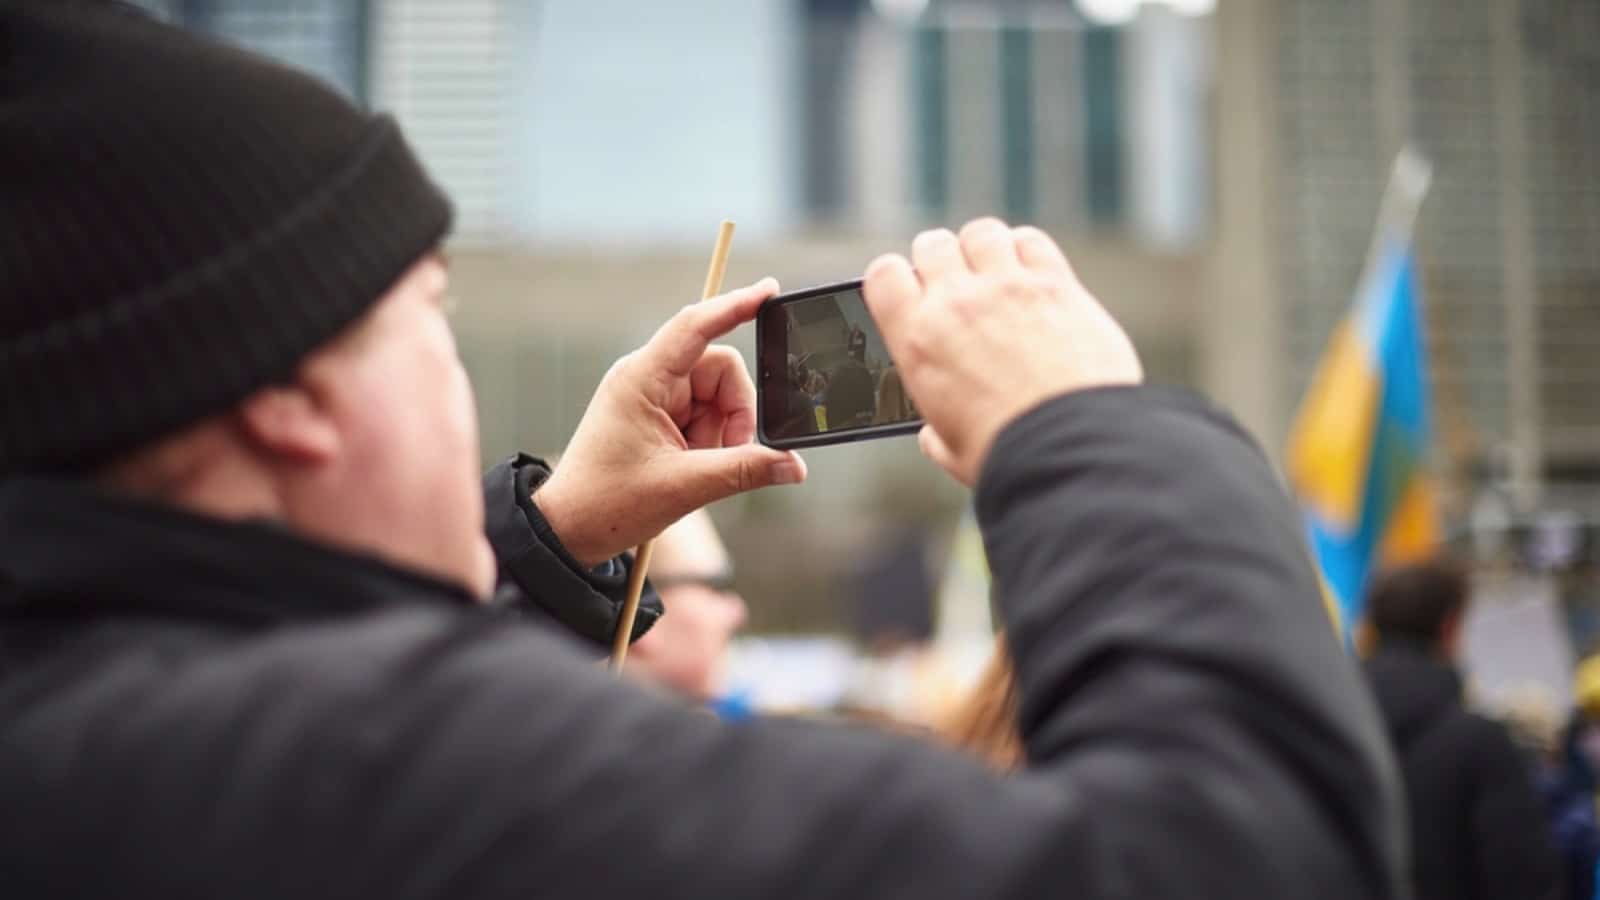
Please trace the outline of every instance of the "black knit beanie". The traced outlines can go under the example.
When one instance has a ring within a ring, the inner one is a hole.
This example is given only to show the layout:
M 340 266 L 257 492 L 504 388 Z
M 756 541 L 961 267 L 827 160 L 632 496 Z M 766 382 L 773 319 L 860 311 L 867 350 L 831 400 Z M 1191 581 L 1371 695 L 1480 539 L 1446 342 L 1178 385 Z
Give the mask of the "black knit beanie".
M 234 405 L 257 388 L 289 379 L 301 359 L 361 316 L 412 264 L 443 239 L 451 220 L 450 202 L 427 177 L 390 117 L 366 114 L 317 81 L 250 53 L 204 40 L 112 3 L 83 0 L 0 0 L 0 475 L 31 470 L 67 470 L 97 463 Z

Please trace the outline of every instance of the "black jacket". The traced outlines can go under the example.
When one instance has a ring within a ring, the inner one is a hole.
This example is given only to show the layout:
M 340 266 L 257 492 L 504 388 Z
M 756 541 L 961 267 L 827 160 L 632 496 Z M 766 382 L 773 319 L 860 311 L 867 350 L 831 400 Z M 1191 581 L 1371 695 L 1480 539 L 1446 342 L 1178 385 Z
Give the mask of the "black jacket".
M 978 489 L 978 510 L 1018 671 L 1029 770 L 1009 778 L 911 737 L 795 719 L 726 724 L 615 680 L 584 650 L 537 619 L 475 606 L 455 588 L 301 541 L 269 526 L 216 523 L 36 481 L 0 488 L 0 569 L 13 581 L 0 622 L 0 874 L 5 897 L 437 898 L 980 897 L 1401 898 L 1400 789 L 1369 697 L 1329 629 L 1293 514 L 1266 463 L 1236 428 L 1195 400 L 1148 389 L 1109 389 L 1057 399 L 1030 413 L 1000 435 Z M 551 553 L 514 574 L 544 608 L 558 608 L 595 587 Z
M 1419 646 L 1389 639 L 1365 665 L 1399 759 L 1409 803 L 1415 896 L 1420 900 L 1518 900 L 1559 897 L 1558 871 L 1544 806 L 1537 793 L 1533 773 L 1504 726 L 1465 710 L 1457 671 Z

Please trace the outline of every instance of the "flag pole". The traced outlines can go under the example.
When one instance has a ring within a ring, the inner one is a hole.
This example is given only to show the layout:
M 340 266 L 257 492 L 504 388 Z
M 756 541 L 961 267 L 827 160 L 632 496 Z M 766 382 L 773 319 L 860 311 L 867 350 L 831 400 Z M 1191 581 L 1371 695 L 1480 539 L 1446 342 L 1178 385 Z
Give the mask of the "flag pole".
M 625 600 L 613 638 L 610 659 L 611 668 L 620 673 L 626 658 L 645 579 L 652 556 L 654 538 L 642 542 L 636 549 L 634 564 L 630 572 Z M 725 273 L 736 223 L 726 219 L 720 224 L 702 292 L 702 300 L 709 299 L 720 293 Z
M 1414 145 L 1407 143 L 1397 154 L 1391 168 L 1389 180 L 1380 203 L 1379 212 L 1371 243 L 1358 284 L 1358 290 L 1365 292 L 1373 279 L 1388 241 L 1398 238 L 1408 244 L 1412 241 L 1422 202 L 1431 185 L 1433 165 Z

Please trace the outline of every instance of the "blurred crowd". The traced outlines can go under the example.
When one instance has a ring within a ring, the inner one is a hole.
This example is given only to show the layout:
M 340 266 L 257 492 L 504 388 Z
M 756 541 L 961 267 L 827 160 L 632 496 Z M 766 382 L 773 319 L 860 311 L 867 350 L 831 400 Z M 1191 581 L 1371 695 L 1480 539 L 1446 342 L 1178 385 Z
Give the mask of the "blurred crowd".
M 1465 469 L 1506 452 L 1509 509 L 1535 516 L 1545 436 L 1595 432 L 1590 403 L 1551 404 L 1541 424 L 1539 365 L 1508 366 L 1505 411 L 1433 399 L 1425 262 L 1452 232 L 1418 225 L 1433 166 L 1409 145 L 1399 154 L 1349 313 L 1314 370 L 1302 365 L 1330 322 L 1294 304 L 1308 283 L 1348 290 L 1336 220 L 1366 243 L 1370 209 L 1326 210 L 1306 197 L 1364 194 L 1278 146 L 1363 144 L 1306 96 L 1352 92 L 1334 18 L 1296 31 L 1308 2 L 1217 16 L 1217 95 L 1205 65 L 1154 66 L 1211 44 L 1210 4 L 1131 3 L 1126 34 L 1107 16 L 1002 2 L 976 26 L 955 3 L 801 2 L 797 39 L 808 130 L 875 135 L 852 168 L 830 137 L 798 149 L 806 202 L 757 204 L 749 234 L 784 256 L 801 221 L 838 226 L 862 207 L 860 291 L 827 289 L 785 306 L 773 277 L 686 306 L 605 371 L 574 430 L 550 411 L 567 404 L 569 356 L 531 351 L 520 328 L 561 341 L 559 321 L 616 285 L 589 280 L 555 307 L 453 322 L 452 234 L 485 257 L 522 258 L 486 239 L 593 235 L 558 202 L 498 223 L 504 183 L 543 184 L 545 169 L 452 184 L 486 157 L 419 154 L 405 135 L 444 149 L 405 72 L 430 54 L 486 60 L 481 83 L 513 82 L 494 51 L 566 29 L 579 53 L 620 47 L 590 6 L 388 3 L 328 7 L 336 86 L 214 38 L 260 25 L 250 4 L 142 2 L 210 39 L 109 0 L 0 3 L 0 142 L 13 158 L 0 216 L 17 237 L 0 247 L 0 782 L 0 894 L 21 896 L 800 897 L 1235 897 L 1600 900 L 1600 655 L 1571 660 L 1586 597 L 1545 597 L 1539 636 L 1510 635 L 1523 657 L 1559 648 L 1552 677 L 1513 685 L 1472 646 L 1490 595 L 1450 547 L 1468 495 L 1442 488 L 1441 455 Z M 947 546 L 922 500 L 894 519 L 860 485 L 878 481 L 866 465 L 811 492 L 817 516 L 762 490 L 806 483 L 809 462 L 779 443 L 923 418 L 918 445 L 970 511 Z M 1537 355 L 1529 297 L 1564 331 L 1532 241 L 1545 224 L 1518 194 L 1548 183 L 1522 145 L 1540 143 L 1540 105 L 1523 118 L 1492 111 L 1503 168 L 1479 174 L 1442 148 L 1442 180 L 1507 184 L 1499 271 L 1466 266 L 1471 281 L 1506 281 L 1506 358 Z M 617 226 L 586 172 L 616 181 L 608 202 L 698 216 L 690 202 L 630 190 L 621 169 L 670 182 L 670 155 L 635 118 L 627 163 L 543 154 L 609 236 Z M 1565 61 L 1502 4 L 1482 22 L 1498 106 L 1516 110 L 1525 75 Z M 775 604 L 734 568 L 748 558 L 775 580 L 825 573 L 832 632 L 761 619 Z M 1347 39 L 1387 82 L 1444 81 L 1412 44 L 1378 33 L 1409 18 L 1403 12 Z M 738 496 L 798 525 L 746 555 L 707 510 Z M 1541 576 L 1572 565 L 1594 523 L 1566 515 L 1541 546 Z M 1464 411 L 1507 440 L 1440 453 L 1434 432 Z M 1279 398 L 1304 373 L 1310 387 L 1281 460 L 1252 435 L 1278 436 Z M 1256 90 L 1271 81 L 1329 135 L 1266 117 Z M 1025 219 L 1097 234 L 1072 255 L 1109 267 L 1083 279 L 1055 239 Z M 923 230 L 897 254 L 876 234 L 998 206 L 1008 214 Z M 548 53 L 526 102 L 583 93 L 548 75 L 582 68 Z M 594 327 L 621 341 L 652 309 L 594 306 Z M 487 103 L 476 141 L 500 153 L 518 116 Z M 1224 403 L 1149 383 L 1162 356 Z M 762 351 L 760 393 L 730 335 L 755 322 Z M 1434 316 L 1482 303 L 1438 276 Z M 683 60 L 712 58 L 649 27 L 644 42 Z M 1258 344 L 1224 326 L 1282 307 Z M 514 353 L 476 355 L 456 335 L 488 330 Z M 1374 147 L 1407 142 L 1406 116 L 1384 113 Z M 717 118 L 751 134 L 780 132 L 719 101 Z M 714 177 L 777 198 L 777 185 L 719 166 Z M 559 431 L 560 465 L 514 450 Z M 450 87 L 447 133 L 473 133 Z M 842 203 L 845 182 L 900 187 Z M 1230 185 L 1284 182 L 1245 205 Z M 1233 128 L 1214 143 L 1200 122 L 1212 110 Z M 747 32 L 782 32 L 776 2 Z M 1240 123 L 1290 136 L 1237 142 Z M 1409 94 L 1378 85 L 1392 107 L 1409 111 Z M 644 63 L 695 80 L 693 65 Z M 1060 141 L 1063 122 L 1096 138 Z
M 1562 709 L 1551 686 L 1527 683 L 1492 699 L 1482 696 L 1463 660 L 1465 623 L 1473 602 L 1469 568 L 1443 557 L 1381 571 L 1372 581 L 1352 639 L 1400 766 L 1409 801 L 1414 884 L 1420 899 L 1476 897 L 1589 900 L 1600 893 L 1600 654 L 1581 661 L 1573 675 L 1571 709 Z M 984 647 L 981 668 L 932 638 L 931 623 L 903 611 L 925 606 L 926 582 L 868 580 L 876 608 L 902 610 L 897 622 L 870 622 L 860 651 L 846 641 L 822 638 L 788 644 L 789 665 L 778 664 L 769 641 L 755 641 L 767 649 L 729 672 L 728 659 L 753 655 L 734 638 L 745 617 L 726 554 L 707 515 L 697 515 L 666 532 L 658 586 L 676 621 L 639 642 L 637 675 L 734 719 L 751 714 L 754 707 L 790 714 L 838 716 L 926 736 L 967 750 L 1001 770 L 1017 768 L 1027 759 L 1018 728 L 1016 677 L 1001 637 Z M 812 692 L 772 692 L 760 703 L 754 684 L 762 676 L 808 683 Z M 882 550 L 879 566 L 908 562 L 904 546 Z

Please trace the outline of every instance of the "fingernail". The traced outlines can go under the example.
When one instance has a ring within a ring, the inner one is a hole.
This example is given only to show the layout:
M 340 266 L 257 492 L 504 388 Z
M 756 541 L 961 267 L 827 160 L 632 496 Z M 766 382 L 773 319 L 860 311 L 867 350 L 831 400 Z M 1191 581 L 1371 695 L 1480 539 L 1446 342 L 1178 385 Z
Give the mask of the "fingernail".
M 803 481 L 805 472 L 802 464 L 796 460 L 791 459 L 774 464 L 771 470 L 771 479 L 773 484 L 778 485 L 797 484 Z

